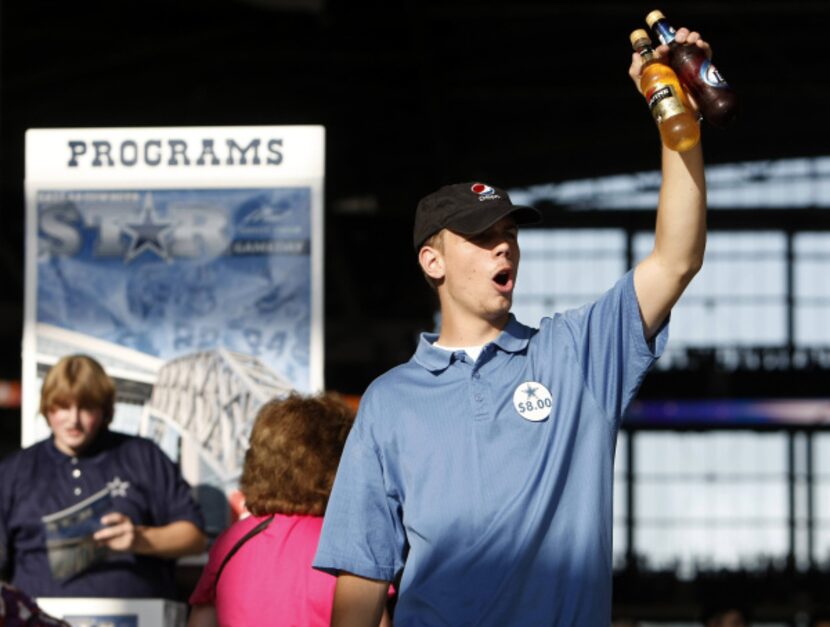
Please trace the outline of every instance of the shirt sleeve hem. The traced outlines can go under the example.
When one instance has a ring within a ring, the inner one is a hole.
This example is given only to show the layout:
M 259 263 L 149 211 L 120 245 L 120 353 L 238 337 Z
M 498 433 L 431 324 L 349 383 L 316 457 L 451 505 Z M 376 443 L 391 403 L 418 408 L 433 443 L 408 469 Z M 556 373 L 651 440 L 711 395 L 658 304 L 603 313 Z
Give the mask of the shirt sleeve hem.
M 668 334 L 670 314 L 665 318 L 657 332 L 650 340 L 645 338 L 645 330 L 636 291 L 634 287 L 633 270 L 628 275 L 624 298 L 627 314 L 634 323 L 630 327 L 634 337 L 637 354 L 647 358 L 653 363 L 663 354 L 668 340 Z
M 658 330 L 650 340 L 646 338 L 646 332 L 643 322 L 643 317 L 640 313 L 640 302 L 637 298 L 637 292 L 634 288 L 634 272 L 629 272 L 624 298 L 627 311 L 626 315 L 630 316 L 635 322 L 631 327 L 636 344 L 638 354 L 656 361 L 665 349 L 669 334 L 669 322 L 672 313 L 668 314 Z
M 655 334 L 651 339 L 647 339 L 633 279 L 634 272 L 630 271 L 623 297 L 624 301 L 623 305 L 630 320 L 626 323 L 629 327 L 632 337 L 636 359 L 641 360 L 640 372 L 636 377 L 631 388 L 623 391 L 623 396 L 619 415 L 615 417 L 615 422 L 619 424 L 625 417 L 627 411 L 643 380 L 659 357 L 663 354 L 668 341 L 670 312 L 666 317 Z
M 370 562 L 345 558 L 341 556 L 335 556 L 328 554 L 323 554 L 316 557 L 312 565 L 314 569 L 336 576 L 344 572 L 370 579 L 390 582 L 394 581 L 396 570 L 395 566 L 388 566 L 378 565 Z

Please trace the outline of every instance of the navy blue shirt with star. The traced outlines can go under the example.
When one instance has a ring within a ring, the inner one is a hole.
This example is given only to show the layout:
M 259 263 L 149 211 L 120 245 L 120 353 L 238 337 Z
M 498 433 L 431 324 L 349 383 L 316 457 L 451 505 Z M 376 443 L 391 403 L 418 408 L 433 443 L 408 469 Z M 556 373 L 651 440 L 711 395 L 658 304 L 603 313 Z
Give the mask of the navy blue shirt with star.
M 113 510 L 127 515 L 135 525 L 160 526 L 183 520 L 192 522 L 201 529 L 204 525 L 202 513 L 190 494 L 191 490 L 172 461 L 150 440 L 104 430 L 88 450 L 77 456 L 67 455 L 56 448 L 51 437 L 9 456 L 0 463 L 0 571 L 16 586 L 32 596 L 80 597 L 84 596 L 144 598 L 175 598 L 174 560 L 124 553 L 112 553 L 103 561 L 65 581 L 55 581 L 50 570 L 46 549 L 46 530 L 40 518 L 77 504 L 109 485 L 113 502 Z

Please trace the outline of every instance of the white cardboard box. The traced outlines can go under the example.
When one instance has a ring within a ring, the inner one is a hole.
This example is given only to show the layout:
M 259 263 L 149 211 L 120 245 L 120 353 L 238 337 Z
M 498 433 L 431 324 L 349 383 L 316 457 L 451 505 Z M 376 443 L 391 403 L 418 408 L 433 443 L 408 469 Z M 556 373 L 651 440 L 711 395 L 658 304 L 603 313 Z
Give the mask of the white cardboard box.
M 36 602 L 46 613 L 69 622 L 73 627 L 184 627 L 186 622 L 186 604 L 160 599 L 77 598 L 39 597 Z

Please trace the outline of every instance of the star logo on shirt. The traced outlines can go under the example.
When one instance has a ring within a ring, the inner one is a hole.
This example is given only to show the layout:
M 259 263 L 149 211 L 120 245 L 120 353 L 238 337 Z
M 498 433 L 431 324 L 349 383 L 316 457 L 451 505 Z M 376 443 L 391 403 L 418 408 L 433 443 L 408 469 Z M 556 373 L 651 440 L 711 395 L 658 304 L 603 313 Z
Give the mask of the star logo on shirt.
M 174 226 L 172 222 L 159 221 L 156 215 L 152 200 L 152 194 L 148 193 L 141 211 L 141 221 L 137 223 L 129 223 L 124 225 L 124 230 L 132 239 L 126 254 L 126 262 L 131 261 L 145 251 L 153 252 L 164 260 L 168 260 L 170 256 L 165 237 Z
M 529 384 L 528 384 L 526 388 L 522 391 L 526 394 L 528 400 L 532 399 L 537 397 L 537 388 L 533 387 Z
M 130 483 L 126 481 L 121 480 L 117 475 L 113 480 L 107 483 L 107 488 L 109 489 L 111 496 L 116 497 L 126 497 L 127 493 L 127 489 L 130 487 Z

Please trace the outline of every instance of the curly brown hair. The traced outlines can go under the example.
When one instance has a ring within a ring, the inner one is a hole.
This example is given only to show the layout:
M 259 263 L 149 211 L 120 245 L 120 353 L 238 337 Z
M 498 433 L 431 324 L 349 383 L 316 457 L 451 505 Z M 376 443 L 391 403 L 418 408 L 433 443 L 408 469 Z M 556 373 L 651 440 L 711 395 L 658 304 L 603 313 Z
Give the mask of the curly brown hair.
M 115 398 L 115 387 L 112 379 L 108 376 L 99 362 L 87 355 L 77 354 L 63 357 L 48 371 L 41 388 L 40 411 L 45 417 L 52 408 L 67 407 L 74 404 L 86 409 L 101 409 L 105 425 L 113 418 Z
M 331 392 L 309 397 L 293 393 L 284 399 L 271 401 L 260 409 L 253 427 L 240 481 L 240 489 L 245 496 L 247 510 L 258 516 L 275 513 L 292 514 L 323 515 L 346 438 L 354 421 L 355 411 L 337 395 Z

